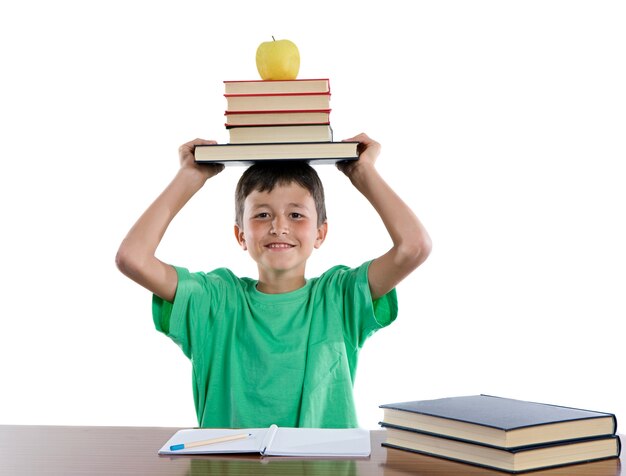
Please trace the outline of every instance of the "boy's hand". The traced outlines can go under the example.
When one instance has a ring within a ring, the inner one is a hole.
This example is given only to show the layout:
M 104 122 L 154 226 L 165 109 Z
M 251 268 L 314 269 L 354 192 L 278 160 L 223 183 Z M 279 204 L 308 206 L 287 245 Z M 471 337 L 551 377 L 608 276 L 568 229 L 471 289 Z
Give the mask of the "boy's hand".
M 181 169 L 189 169 L 200 174 L 202 178 L 206 180 L 220 173 L 224 168 L 224 164 L 197 164 L 194 159 L 194 151 L 196 145 L 208 145 L 217 144 L 215 140 L 196 139 L 186 143 L 179 147 L 179 151 L 180 165 Z
M 373 167 L 380 153 L 381 145 L 372 139 L 364 133 L 361 133 L 351 138 L 343 140 L 344 142 L 355 141 L 359 142 L 357 147 L 357 151 L 359 154 L 359 159 L 355 161 L 346 161 L 337 163 L 337 167 L 347 176 L 351 179 L 355 171 L 369 167 Z

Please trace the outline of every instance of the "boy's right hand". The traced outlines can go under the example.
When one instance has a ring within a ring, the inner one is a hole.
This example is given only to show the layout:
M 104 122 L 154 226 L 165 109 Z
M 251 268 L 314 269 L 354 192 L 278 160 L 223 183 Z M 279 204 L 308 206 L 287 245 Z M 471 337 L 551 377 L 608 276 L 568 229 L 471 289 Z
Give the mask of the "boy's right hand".
M 198 138 L 179 146 L 179 156 L 181 169 L 189 169 L 200 174 L 203 179 L 207 180 L 221 172 L 224 168 L 224 164 L 197 164 L 195 161 L 194 152 L 196 145 L 210 145 L 217 144 L 217 142 L 213 140 L 207 140 Z

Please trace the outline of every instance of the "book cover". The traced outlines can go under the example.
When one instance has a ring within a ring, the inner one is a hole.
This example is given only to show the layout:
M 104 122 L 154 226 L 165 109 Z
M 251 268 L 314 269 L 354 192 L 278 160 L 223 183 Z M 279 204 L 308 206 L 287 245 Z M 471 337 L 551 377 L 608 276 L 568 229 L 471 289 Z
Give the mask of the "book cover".
M 293 142 L 291 143 L 257 143 L 201 145 L 195 147 L 195 162 L 200 163 L 249 164 L 260 161 L 301 160 L 319 163 L 334 163 L 347 160 L 358 160 L 357 142 Z
M 503 471 L 478 465 L 462 462 L 409 450 L 400 449 L 387 446 L 386 459 L 382 465 L 385 475 L 392 474 L 397 476 L 406 475 L 435 476 L 503 476 Z M 528 474 L 534 476 L 620 476 L 620 458 L 610 458 L 596 461 L 577 464 L 573 463 L 568 465 L 550 468 L 545 470 L 537 469 Z
M 618 425 L 614 414 L 485 395 L 467 396 L 387 404 L 379 406 L 385 411 L 382 424 L 386 424 L 415 429 L 425 432 L 509 448 L 546 442 L 614 434 Z
M 596 461 L 618 457 L 621 450 L 621 443 L 617 435 L 612 435 L 559 442 L 546 443 L 538 445 L 533 445 L 511 449 L 506 449 L 424 433 L 413 430 L 402 430 L 388 426 L 386 439 L 382 444 L 384 446 L 489 468 L 515 473 L 519 472 L 563 466 L 578 463 Z

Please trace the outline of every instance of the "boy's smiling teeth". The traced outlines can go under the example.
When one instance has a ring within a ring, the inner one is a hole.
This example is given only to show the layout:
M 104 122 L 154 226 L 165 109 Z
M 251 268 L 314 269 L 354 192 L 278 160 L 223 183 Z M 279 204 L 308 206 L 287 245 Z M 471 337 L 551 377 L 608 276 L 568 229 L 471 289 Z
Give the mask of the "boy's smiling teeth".
M 289 248 L 293 247 L 293 245 L 286 243 L 271 243 L 266 246 L 269 248 Z

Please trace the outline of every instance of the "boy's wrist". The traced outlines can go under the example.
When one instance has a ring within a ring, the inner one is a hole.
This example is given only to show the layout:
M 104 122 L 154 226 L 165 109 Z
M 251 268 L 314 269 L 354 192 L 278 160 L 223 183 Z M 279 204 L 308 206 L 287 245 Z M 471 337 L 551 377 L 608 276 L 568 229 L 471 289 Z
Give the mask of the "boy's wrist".
M 179 169 L 176 177 L 181 180 L 185 182 L 188 186 L 193 187 L 199 189 L 204 185 L 211 175 L 206 172 L 193 167 L 183 167 Z
M 358 164 L 358 160 L 351 169 L 348 175 L 351 182 L 356 186 L 361 183 L 362 183 L 369 177 L 377 173 L 377 171 L 374 164 L 369 162 L 359 163 Z

